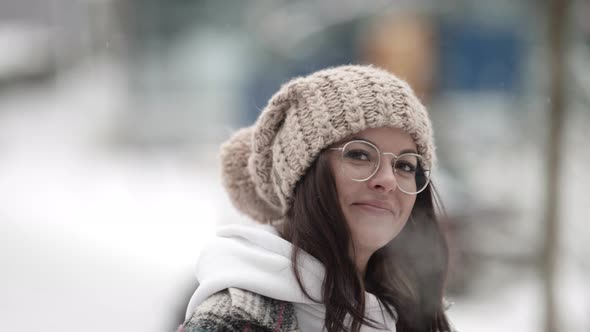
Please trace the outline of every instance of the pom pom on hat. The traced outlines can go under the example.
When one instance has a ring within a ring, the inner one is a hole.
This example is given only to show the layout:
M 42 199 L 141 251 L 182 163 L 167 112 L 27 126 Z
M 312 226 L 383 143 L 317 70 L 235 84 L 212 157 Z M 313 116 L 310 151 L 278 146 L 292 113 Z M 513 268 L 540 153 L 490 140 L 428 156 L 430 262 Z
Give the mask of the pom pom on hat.
M 241 211 L 259 222 L 268 223 L 281 217 L 280 212 L 273 208 L 263 199 L 258 194 L 248 168 L 248 160 L 251 154 L 252 139 L 253 127 L 246 127 L 236 132 L 221 148 L 222 178 L 222 182 L 229 195 L 231 202 Z

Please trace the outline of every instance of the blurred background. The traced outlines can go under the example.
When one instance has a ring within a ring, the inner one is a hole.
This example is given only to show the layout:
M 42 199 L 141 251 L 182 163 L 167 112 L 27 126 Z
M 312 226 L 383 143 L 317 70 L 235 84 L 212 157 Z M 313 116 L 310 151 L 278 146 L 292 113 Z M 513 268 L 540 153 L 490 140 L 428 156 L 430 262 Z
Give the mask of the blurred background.
M 252 123 L 271 95 L 289 78 L 340 64 L 373 63 L 406 78 L 429 109 L 434 123 L 439 159 L 434 178 L 448 213 L 443 221 L 450 238 L 452 264 L 447 297 L 454 303 L 448 315 L 459 331 L 590 331 L 590 225 L 590 199 L 587 166 L 590 161 L 590 1 L 378 0 L 248 0 L 17 0 L 0 2 L 0 331 L 174 331 L 183 318 L 185 306 L 195 287 L 193 265 L 200 247 L 220 223 L 245 222 L 233 209 L 221 186 L 217 156 L 219 144 L 238 128 Z

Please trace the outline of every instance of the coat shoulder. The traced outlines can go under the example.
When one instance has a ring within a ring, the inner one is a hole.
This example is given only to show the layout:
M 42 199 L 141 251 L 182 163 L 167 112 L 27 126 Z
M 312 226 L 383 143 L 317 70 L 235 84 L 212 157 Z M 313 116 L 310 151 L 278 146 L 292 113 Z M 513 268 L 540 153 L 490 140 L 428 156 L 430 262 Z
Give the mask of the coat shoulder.
M 228 288 L 211 296 L 198 306 L 189 319 L 179 327 L 178 332 L 237 331 L 271 331 L 292 332 L 299 331 L 294 308 L 291 303 L 270 298 L 252 292 L 237 288 Z

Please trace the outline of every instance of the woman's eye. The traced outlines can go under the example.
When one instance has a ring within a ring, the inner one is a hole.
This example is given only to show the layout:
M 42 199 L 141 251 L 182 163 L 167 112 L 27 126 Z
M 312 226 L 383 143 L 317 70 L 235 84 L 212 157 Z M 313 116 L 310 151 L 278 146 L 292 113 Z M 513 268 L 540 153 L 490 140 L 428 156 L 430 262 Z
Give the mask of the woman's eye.
M 346 153 L 346 157 L 350 159 L 357 160 L 365 161 L 369 161 L 371 158 L 370 159 L 370 154 L 365 151 L 359 150 L 352 150 L 354 151 L 349 151 Z
M 408 162 L 397 162 L 395 166 L 397 170 L 404 172 L 411 173 L 417 172 L 416 171 L 416 166 Z

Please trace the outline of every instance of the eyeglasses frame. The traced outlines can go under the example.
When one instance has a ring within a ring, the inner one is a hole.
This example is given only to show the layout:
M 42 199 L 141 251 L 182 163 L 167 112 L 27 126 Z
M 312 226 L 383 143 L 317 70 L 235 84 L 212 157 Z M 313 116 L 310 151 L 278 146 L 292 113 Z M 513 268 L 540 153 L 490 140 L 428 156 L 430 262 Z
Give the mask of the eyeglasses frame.
M 393 166 L 397 161 L 397 160 L 403 156 L 416 156 L 422 159 L 423 157 L 416 153 L 403 153 L 399 155 L 399 156 L 391 152 L 383 152 L 374 144 L 370 142 L 363 140 L 352 140 L 347 142 L 344 146 L 337 148 L 330 148 L 330 150 L 335 150 L 341 152 L 341 160 L 344 158 L 343 153 L 348 145 L 352 143 L 363 143 L 369 145 L 375 149 L 378 153 L 379 157 L 377 166 L 371 175 L 366 178 L 361 180 L 350 178 L 352 181 L 359 182 L 363 182 L 367 181 L 373 177 L 378 171 L 380 167 L 381 163 L 381 155 L 391 155 L 393 158 Z M 430 182 L 430 175 L 429 175 L 426 183 L 423 188 L 418 191 L 414 193 L 405 191 L 401 187 L 397 186 L 397 188 L 404 193 L 410 195 L 416 195 L 425 190 Z M 395 175 L 397 171 L 394 166 L 393 170 Z M 425 169 L 426 172 L 430 172 L 431 170 Z

